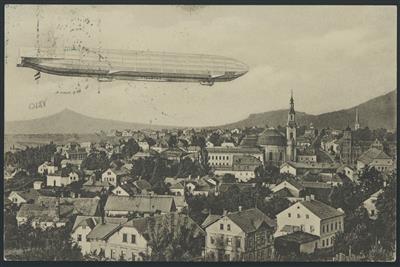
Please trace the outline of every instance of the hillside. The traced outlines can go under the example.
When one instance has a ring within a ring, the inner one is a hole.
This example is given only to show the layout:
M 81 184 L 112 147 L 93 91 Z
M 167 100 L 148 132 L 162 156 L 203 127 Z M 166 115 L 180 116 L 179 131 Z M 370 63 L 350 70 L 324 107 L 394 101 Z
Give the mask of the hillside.
M 397 103 L 397 98 L 396 89 L 384 95 L 372 99 L 364 103 L 350 108 L 322 114 L 318 115 L 312 115 L 302 112 L 296 111 L 296 119 L 299 125 L 308 125 L 312 122 L 316 128 L 322 128 L 329 127 L 333 128 L 340 129 L 346 128 L 348 124 L 352 127 L 354 127 L 356 108 L 358 108 L 361 127 L 367 126 L 372 129 L 381 128 L 392 129 L 396 129 Z M 255 114 L 252 114 L 246 119 L 233 123 L 221 126 L 225 128 L 247 127 L 258 126 L 262 127 L 266 125 L 275 127 L 279 125 L 284 126 L 286 123 L 288 110 L 278 110 Z
M 102 130 L 107 132 L 111 129 L 116 129 L 120 130 L 127 129 L 134 129 L 149 128 L 151 129 L 168 128 L 168 127 L 146 124 L 134 123 L 103 119 L 99 119 L 86 116 L 68 109 L 65 110 L 50 116 L 37 119 L 5 122 L 5 134 L 56 134 L 60 133 L 65 134 L 73 133 L 86 134 L 98 132 Z

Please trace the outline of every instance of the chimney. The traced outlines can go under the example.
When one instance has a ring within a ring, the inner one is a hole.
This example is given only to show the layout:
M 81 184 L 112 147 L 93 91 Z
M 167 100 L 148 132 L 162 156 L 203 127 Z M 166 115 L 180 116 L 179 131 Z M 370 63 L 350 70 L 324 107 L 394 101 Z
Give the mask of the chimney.
M 310 196 L 310 200 L 315 200 L 314 195 L 312 193 Z
M 199 176 L 198 174 L 197 179 L 200 180 L 200 175 Z
M 387 186 L 387 182 L 385 181 L 383 181 L 383 187 L 386 187 Z
M 306 199 L 304 200 L 309 201 L 310 200 L 310 196 L 306 196 Z
M 227 214 L 227 210 L 224 209 L 223 212 L 223 216 L 226 216 Z
M 239 212 L 242 211 L 242 206 L 238 206 L 238 210 Z

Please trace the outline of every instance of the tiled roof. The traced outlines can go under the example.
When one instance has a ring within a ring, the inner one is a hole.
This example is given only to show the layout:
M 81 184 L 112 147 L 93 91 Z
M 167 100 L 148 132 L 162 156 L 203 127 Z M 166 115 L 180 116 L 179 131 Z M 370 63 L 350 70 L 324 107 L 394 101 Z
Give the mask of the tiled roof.
M 60 207 L 65 206 L 71 206 L 73 209 L 73 213 L 78 215 L 82 215 L 95 216 L 99 208 L 100 200 L 99 198 L 64 198 L 44 196 L 40 196 L 37 201 L 38 204 L 43 205 L 47 207 L 53 207 L 59 203 Z
M 391 159 L 391 157 L 389 156 L 383 151 L 373 147 L 366 151 L 357 159 L 365 164 L 370 164 L 373 160 L 378 159 Z
M 229 213 L 226 216 L 230 219 L 241 228 L 244 232 L 249 233 L 256 231 L 260 226 L 264 223 L 271 227 L 276 227 L 276 225 L 275 221 L 270 218 L 258 209 L 256 208 L 251 208 L 253 209 L 248 209 L 246 210 Z
M 26 191 L 13 191 L 10 193 L 14 192 L 21 196 L 24 199 L 28 202 L 29 201 L 34 201 L 34 202 L 39 198 L 40 194 L 38 191 L 32 188 Z
M 342 215 L 344 215 L 344 213 L 322 202 L 315 200 L 305 200 L 300 202 L 300 203 L 314 214 L 321 219 L 326 219 Z
M 113 231 L 121 226 L 121 224 L 105 223 L 104 224 L 100 223 L 94 227 L 94 229 L 87 235 L 87 239 L 103 239 L 110 235 Z
M 59 220 L 59 213 L 57 208 L 55 207 L 50 207 L 52 208 L 42 206 L 37 204 L 22 204 L 16 216 L 17 217 L 28 218 L 26 219 L 44 221 L 50 222 Z
M 224 216 L 218 215 L 209 214 L 206 218 L 201 225 L 201 226 L 203 229 L 207 227 L 212 224 Z
M 175 207 L 173 196 L 164 196 L 158 195 L 154 196 L 142 195 L 128 196 L 130 197 L 122 196 L 116 196 L 110 195 L 108 198 L 104 209 L 108 211 L 114 211 L 149 212 L 154 213 L 158 210 L 165 213 L 173 211 Z

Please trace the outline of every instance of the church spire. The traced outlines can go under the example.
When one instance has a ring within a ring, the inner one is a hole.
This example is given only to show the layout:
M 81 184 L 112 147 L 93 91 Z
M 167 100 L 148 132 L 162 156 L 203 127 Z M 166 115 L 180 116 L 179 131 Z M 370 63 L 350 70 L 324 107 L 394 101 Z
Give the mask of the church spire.
M 356 108 L 356 112 L 355 125 L 355 130 L 358 130 L 360 127 L 359 119 L 358 108 Z
M 292 89 L 291 91 L 290 106 L 290 108 L 289 113 L 291 114 L 295 114 L 294 106 L 293 91 Z

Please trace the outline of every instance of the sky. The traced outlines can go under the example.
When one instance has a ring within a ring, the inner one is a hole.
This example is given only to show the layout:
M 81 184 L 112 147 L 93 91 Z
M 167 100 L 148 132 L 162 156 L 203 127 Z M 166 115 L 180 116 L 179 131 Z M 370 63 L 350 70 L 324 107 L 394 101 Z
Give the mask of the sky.
M 160 6 L 125 6 L 21 5 L 10 5 L 6 7 L 5 21 L 5 121 L 33 119 L 55 114 L 67 108 L 91 117 L 163 125 L 186 126 L 210 126 L 226 124 L 246 118 L 250 114 L 288 108 L 290 93 L 293 89 L 296 110 L 313 114 L 318 114 L 351 107 L 396 89 L 396 6 Z M 69 47 L 80 44 L 86 47 L 208 54 L 224 56 L 238 60 L 249 66 L 249 72 L 236 80 L 205 86 L 195 83 L 165 83 L 130 81 L 117 81 L 101 83 L 94 79 L 57 76 L 42 73 L 38 82 L 34 78 L 35 70 L 16 67 L 20 51 L 26 47 Z

